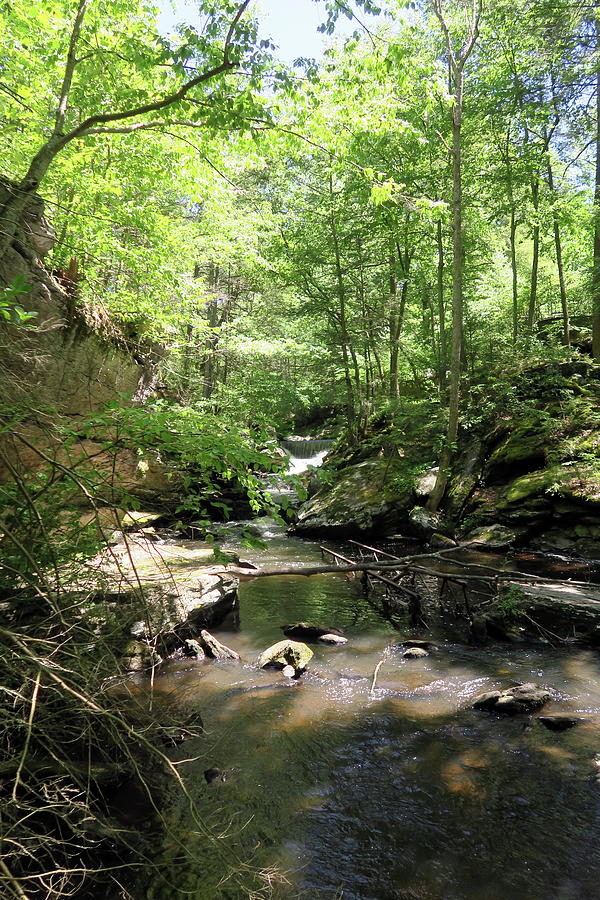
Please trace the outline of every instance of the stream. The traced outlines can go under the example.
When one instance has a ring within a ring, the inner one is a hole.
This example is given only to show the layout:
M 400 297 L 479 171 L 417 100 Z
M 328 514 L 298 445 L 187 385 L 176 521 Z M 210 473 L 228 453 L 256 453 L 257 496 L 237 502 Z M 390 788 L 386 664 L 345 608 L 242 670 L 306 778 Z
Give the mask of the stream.
M 591 650 L 501 644 L 478 647 L 438 640 L 438 649 L 425 659 L 406 660 L 394 649 L 380 668 L 375 690 L 371 691 L 374 670 L 389 642 L 414 636 L 409 627 L 396 632 L 363 595 L 360 579 L 329 575 L 271 577 L 241 583 L 238 612 L 212 633 L 241 654 L 241 662 L 169 661 L 152 685 L 155 702 L 175 703 L 201 711 L 206 733 L 172 751 L 173 760 L 190 760 L 179 767 L 207 825 L 228 835 L 224 842 L 244 860 L 262 869 L 275 897 L 344 900 L 543 900 L 600 898 L 600 790 L 595 759 L 600 750 L 600 656 Z M 161 866 L 167 880 L 188 891 L 191 900 L 243 897 L 240 887 L 220 882 L 224 862 L 207 839 L 199 836 L 186 808 L 180 808 L 169 819 L 186 838 Z M 547 705 L 543 711 L 575 711 L 588 717 L 582 725 L 558 734 L 523 716 L 503 718 L 468 708 L 473 698 L 484 690 L 531 680 L 556 690 L 560 699 Z M 281 626 L 301 620 L 343 629 L 350 641 L 341 648 L 316 644 L 309 671 L 297 681 L 286 681 L 279 672 L 256 668 L 259 652 L 282 638 Z M 317 544 L 285 535 L 278 526 L 263 526 L 264 549 L 251 552 L 259 566 L 313 565 L 321 559 Z M 163 879 L 148 891 L 147 898 L 167 898 L 174 895 Z M 225 771 L 225 779 L 207 784 L 203 771 L 213 767 Z M 237 546 L 234 527 L 229 546 Z

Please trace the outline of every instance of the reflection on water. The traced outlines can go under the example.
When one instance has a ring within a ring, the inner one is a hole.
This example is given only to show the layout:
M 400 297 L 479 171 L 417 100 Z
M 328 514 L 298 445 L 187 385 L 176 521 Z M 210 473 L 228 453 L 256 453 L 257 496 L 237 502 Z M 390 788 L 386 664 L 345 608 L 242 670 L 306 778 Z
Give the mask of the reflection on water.
M 345 900 L 455 900 L 569 900 L 600 897 L 600 805 L 593 758 L 600 749 L 600 664 L 596 652 L 516 647 L 475 648 L 441 642 L 438 651 L 423 660 L 405 660 L 394 649 L 384 661 L 372 691 L 373 672 L 387 645 L 401 637 L 365 603 L 359 581 L 339 576 L 293 577 L 254 580 L 241 585 L 239 624 L 225 623 L 215 635 L 242 654 L 240 662 L 173 662 L 154 683 L 154 694 L 202 711 L 207 735 L 181 746 L 173 758 L 193 760 L 179 766 L 207 822 L 220 831 L 229 824 L 227 843 L 246 861 L 285 872 L 288 883 L 273 883 L 271 896 L 283 898 L 339 898 Z M 559 735 L 524 717 L 499 719 L 467 708 L 480 691 L 517 680 L 531 680 L 554 689 L 558 698 L 544 710 L 576 711 L 589 717 L 583 725 Z M 173 878 L 188 890 L 192 900 L 242 897 L 240 886 L 218 885 L 225 868 L 222 859 L 187 820 L 182 808 L 179 823 L 189 857 L 165 861 L 165 883 L 155 883 L 148 897 L 171 898 Z M 255 663 L 261 650 L 282 637 L 280 626 L 301 619 L 344 629 L 350 642 L 342 647 L 315 645 L 310 671 L 297 682 L 285 681 L 278 672 L 257 670 Z M 252 558 L 260 565 L 314 564 L 319 548 L 295 539 L 276 537 Z M 226 781 L 206 785 L 202 771 L 212 766 L 233 771 Z

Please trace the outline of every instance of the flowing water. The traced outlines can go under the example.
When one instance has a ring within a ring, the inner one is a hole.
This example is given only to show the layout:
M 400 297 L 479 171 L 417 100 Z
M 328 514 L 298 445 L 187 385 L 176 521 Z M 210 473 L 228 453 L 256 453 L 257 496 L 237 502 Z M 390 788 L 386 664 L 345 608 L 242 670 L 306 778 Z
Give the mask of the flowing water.
M 292 475 L 299 475 L 306 471 L 310 467 L 320 467 L 323 463 L 334 442 L 332 439 L 307 439 L 305 440 L 297 438 L 293 440 L 284 440 L 280 442 L 282 447 L 290 457 L 288 473 Z
M 403 660 L 399 650 L 390 650 L 372 691 L 373 673 L 387 646 L 412 634 L 409 627 L 395 632 L 364 597 L 359 580 L 331 575 L 272 577 L 241 583 L 239 613 L 213 633 L 241 654 L 241 662 L 170 662 L 152 685 L 156 698 L 201 710 L 206 735 L 184 744 L 172 754 L 180 766 L 205 823 L 220 831 L 228 825 L 227 846 L 268 874 L 277 869 L 288 882 L 273 880 L 272 897 L 344 900 L 539 900 L 600 898 L 600 790 L 595 759 L 600 749 L 600 658 L 593 650 L 495 645 L 479 648 L 439 640 L 437 650 L 423 660 Z M 553 688 L 559 698 L 544 710 L 575 711 L 587 717 L 584 724 L 557 735 L 528 717 L 501 718 L 468 709 L 477 693 L 521 680 Z M 224 863 L 179 809 L 177 827 L 184 838 L 185 852 L 173 852 L 164 865 L 167 882 L 187 889 L 191 900 L 243 897 L 240 887 L 218 885 Z M 283 637 L 280 626 L 300 620 L 343 629 L 350 641 L 340 648 L 316 644 L 308 673 L 297 681 L 288 681 L 277 671 L 258 671 L 255 661 L 262 650 Z M 257 565 L 313 565 L 320 557 L 318 545 L 288 537 L 275 527 L 265 527 L 266 549 L 251 554 Z M 226 771 L 226 780 L 207 784 L 203 772 L 211 766 Z M 173 897 L 164 881 L 148 892 L 147 897 Z

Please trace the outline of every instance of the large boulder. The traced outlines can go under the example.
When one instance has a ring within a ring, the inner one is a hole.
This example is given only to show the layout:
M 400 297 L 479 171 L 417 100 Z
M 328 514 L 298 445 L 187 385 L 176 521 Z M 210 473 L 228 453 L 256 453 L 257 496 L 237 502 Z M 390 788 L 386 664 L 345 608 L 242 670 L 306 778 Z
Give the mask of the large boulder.
M 259 668 L 273 667 L 278 668 L 283 668 L 289 665 L 293 667 L 296 671 L 305 669 L 308 663 L 313 656 L 313 652 L 305 643 L 289 640 L 282 640 L 266 649 L 261 655 L 258 662 Z
M 406 523 L 414 492 L 412 483 L 405 478 L 399 461 L 382 458 L 375 458 L 346 467 L 338 473 L 333 486 L 323 488 L 309 501 L 300 508 L 294 530 L 302 534 L 349 536 L 358 533 L 367 534 L 376 530 L 391 531 Z
M 422 474 L 417 480 L 415 488 L 415 493 L 418 500 L 422 501 L 427 499 L 434 489 L 436 483 L 439 470 L 437 466 L 429 469 Z
M 417 536 L 427 540 L 435 533 L 440 532 L 440 514 L 431 512 L 421 506 L 417 506 L 410 510 L 408 519 L 410 530 Z

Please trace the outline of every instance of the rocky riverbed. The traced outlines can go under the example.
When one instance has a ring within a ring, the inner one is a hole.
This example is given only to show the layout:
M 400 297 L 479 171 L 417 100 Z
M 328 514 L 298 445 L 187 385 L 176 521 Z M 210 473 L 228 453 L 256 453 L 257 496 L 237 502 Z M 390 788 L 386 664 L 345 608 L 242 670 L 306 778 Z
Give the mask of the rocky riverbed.
M 169 898 L 174 880 L 197 898 L 240 897 L 238 884 L 221 883 L 226 859 L 205 831 L 228 832 L 227 849 L 270 880 L 272 898 L 340 896 L 373 900 L 410 896 L 456 900 L 593 897 L 600 870 L 588 848 L 600 838 L 596 755 L 600 733 L 600 664 L 595 650 L 492 642 L 482 648 L 449 639 L 441 624 L 417 633 L 400 613 L 390 625 L 375 594 L 366 598 L 358 579 L 337 575 L 241 579 L 238 604 L 211 632 L 239 655 L 239 659 L 171 659 L 147 678 L 140 673 L 128 679 L 137 699 L 149 697 L 157 708 L 196 710 L 206 730 L 170 752 L 204 821 L 200 832 L 189 818 L 189 806 L 175 801 L 168 815 L 168 837 L 158 856 L 160 871 L 143 884 L 144 897 Z M 260 653 L 283 639 L 285 627 L 316 622 L 344 633 L 347 644 L 309 643 L 313 654 L 299 678 L 287 678 L 281 668 L 259 668 Z M 287 536 L 273 525 L 264 549 L 252 551 L 252 561 L 258 566 L 313 566 L 320 556 L 317 545 Z M 496 710 L 471 708 L 486 691 L 499 699 L 519 684 L 530 683 L 542 702 L 507 715 Z M 201 546 L 182 542 L 169 551 L 180 555 L 179 572 L 194 572 Z M 425 654 L 405 656 L 411 644 Z

